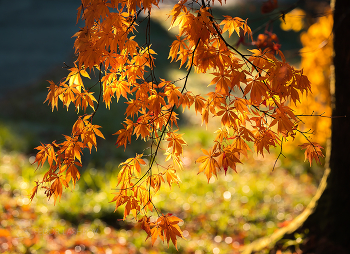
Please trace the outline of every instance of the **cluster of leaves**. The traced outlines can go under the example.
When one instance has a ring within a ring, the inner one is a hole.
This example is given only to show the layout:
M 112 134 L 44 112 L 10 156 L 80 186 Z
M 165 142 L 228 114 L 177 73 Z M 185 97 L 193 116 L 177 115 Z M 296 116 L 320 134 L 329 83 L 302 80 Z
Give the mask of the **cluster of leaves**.
M 223 36 L 227 32 L 230 37 L 234 32 L 243 37 L 253 37 L 246 20 L 236 17 L 227 16 L 219 23 L 211 14 L 211 4 L 218 3 L 223 4 L 222 0 L 213 1 L 197 0 L 182 0 L 175 4 L 169 15 L 171 19 L 171 28 L 178 27 L 179 32 L 170 48 L 169 59 L 180 62 L 180 67 L 187 69 L 187 75 L 178 81 L 168 81 L 155 76 L 154 56 L 156 52 L 151 47 L 150 25 L 147 26 L 145 45 L 140 45 L 134 40 L 138 16 L 142 11 L 148 15 L 142 22 L 150 22 L 152 6 L 158 6 L 159 0 L 110 0 L 83 0 L 77 15 L 85 21 L 85 25 L 76 35 L 75 48 L 77 59 L 66 79 L 57 84 L 51 81 L 47 100 L 53 110 L 57 107 L 60 100 L 67 109 L 72 104 L 76 111 L 84 111 L 73 126 L 71 136 L 64 136 L 64 141 L 39 145 L 35 161 L 41 167 L 47 160 L 50 168 L 34 188 L 31 196 L 32 200 L 39 187 L 43 187 L 48 198 L 52 197 L 56 200 L 61 197 L 63 188 L 68 188 L 71 180 L 74 186 L 80 175 L 81 155 L 86 147 L 90 152 L 94 146 L 97 150 L 96 135 L 104 139 L 98 125 L 93 124 L 94 116 L 103 100 L 108 109 L 114 97 L 118 101 L 121 96 L 127 100 L 126 116 L 122 129 L 117 131 L 117 146 L 127 147 L 133 135 L 150 143 L 148 154 L 138 154 L 122 163 L 118 178 L 117 191 L 112 201 L 116 203 L 116 209 L 124 204 L 124 220 L 130 215 L 139 223 L 153 243 L 159 237 L 169 244 L 170 240 L 177 246 L 177 237 L 185 237 L 177 224 L 182 220 L 171 214 L 163 215 L 156 209 L 152 199 L 166 180 L 169 186 L 181 182 L 177 172 L 183 168 L 182 158 L 186 142 L 178 131 L 176 108 L 188 109 L 194 107 L 196 113 L 201 115 L 202 123 L 207 125 L 213 117 L 219 118 L 221 123 L 212 147 L 197 160 L 200 168 L 199 172 L 204 172 L 208 180 L 220 170 L 236 169 L 237 163 L 241 163 L 242 156 L 247 157 L 250 150 L 249 143 L 254 143 L 255 153 L 263 155 L 270 152 L 271 147 L 282 146 L 283 140 L 294 137 L 299 132 L 308 140 L 304 145 L 309 160 L 318 159 L 321 153 L 318 145 L 311 142 L 299 128 L 300 120 L 291 108 L 290 103 L 296 105 L 302 96 L 310 93 L 311 85 L 304 73 L 288 64 L 279 48 L 271 44 L 250 50 L 252 54 L 245 55 L 227 42 Z M 213 78 L 209 85 L 215 86 L 214 90 L 206 95 L 194 94 L 188 87 L 188 78 L 192 70 L 198 73 L 211 73 Z M 95 98 L 90 89 L 85 87 L 81 76 L 89 78 L 88 71 L 95 71 L 99 73 L 99 96 Z M 146 213 L 155 209 L 159 218 L 152 223 Z M 163 149 L 166 156 L 165 162 L 161 163 L 157 160 L 158 152 Z M 147 164 L 144 158 L 149 157 L 147 168 L 144 172 L 141 167 Z M 183 81 L 182 87 L 174 84 Z M 167 147 L 160 146 L 163 140 Z
M 46 160 L 49 165 L 49 170 L 44 176 L 42 182 L 36 181 L 36 185 L 32 190 L 31 200 L 37 192 L 40 185 L 45 189 L 45 193 L 49 199 L 52 195 L 55 201 L 61 197 L 63 189 L 63 186 L 67 188 L 69 187 L 69 183 L 71 180 L 74 186 L 76 182 L 81 177 L 78 168 L 82 166 L 81 159 L 82 149 L 87 148 L 91 151 L 92 147 L 97 148 L 96 139 L 96 135 L 104 138 L 102 133 L 99 130 L 100 126 L 91 124 L 89 119 L 92 115 L 87 115 L 82 118 L 81 116 L 73 126 L 71 136 L 64 136 L 65 140 L 60 143 L 54 141 L 50 144 L 43 144 L 35 149 L 39 150 L 36 156 L 34 163 L 38 163 L 38 166 L 43 166 Z M 49 186 L 44 185 L 48 182 Z
M 331 120 L 329 116 L 331 115 L 331 97 L 330 93 L 331 75 L 331 69 L 333 49 L 332 34 L 333 20 L 332 13 L 326 6 L 323 10 L 324 16 L 318 17 L 313 24 L 308 27 L 307 18 L 309 14 L 300 9 L 295 9 L 286 15 L 284 20 L 281 19 L 281 28 L 284 30 L 292 30 L 297 33 L 302 29 L 306 29 L 301 34 L 301 42 L 303 47 L 300 51 L 301 61 L 301 65 L 303 72 L 308 78 L 312 85 L 312 94 L 302 98 L 303 103 L 296 106 L 292 105 L 292 110 L 297 110 L 301 114 L 305 114 L 302 118 L 303 124 L 300 129 L 306 133 L 312 133 L 312 140 L 322 145 L 326 145 L 326 141 L 330 136 L 330 132 Z M 290 164 L 299 156 L 295 152 L 295 148 L 294 143 L 290 142 L 284 144 L 283 151 L 286 156 L 285 163 Z M 302 142 L 302 137 L 297 136 L 294 142 Z M 312 166 L 315 170 L 318 167 Z M 316 171 L 313 172 L 317 175 Z

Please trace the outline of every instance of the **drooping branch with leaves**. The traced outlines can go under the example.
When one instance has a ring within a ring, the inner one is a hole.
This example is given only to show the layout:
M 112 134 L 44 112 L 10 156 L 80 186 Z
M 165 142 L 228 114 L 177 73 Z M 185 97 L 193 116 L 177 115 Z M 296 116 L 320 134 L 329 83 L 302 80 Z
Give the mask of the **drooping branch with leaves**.
M 116 145 L 126 149 L 134 136 L 150 144 L 148 154 L 138 154 L 120 164 L 117 191 L 112 201 L 116 203 L 116 209 L 124 205 L 124 219 L 136 219 L 153 243 L 158 237 L 169 244 L 170 240 L 177 246 L 177 237 L 184 237 L 178 223 L 182 220 L 171 214 L 161 214 L 153 202 L 153 197 L 166 181 L 170 187 L 181 182 L 178 173 L 183 167 L 182 156 L 186 145 L 177 123 L 179 116 L 174 110 L 182 106 L 183 111 L 193 108 L 197 114 L 201 114 L 202 124 L 207 125 L 214 117 L 220 119 L 221 125 L 211 148 L 203 151 L 204 155 L 197 159 L 199 173 L 204 172 L 208 181 L 222 169 L 227 173 L 229 168 L 236 172 L 236 165 L 252 153 L 263 154 L 270 152 L 271 147 L 281 147 L 285 139 L 293 139 L 298 133 L 306 138 L 306 142 L 300 146 L 306 150 L 305 156 L 310 162 L 323 156 L 320 145 L 311 141 L 299 128 L 301 121 L 291 106 L 300 104 L 301 96 L 311 93 L 311 85 L 303 70 L 297 70 L 288 63 L 280 49 L 277 36 L 270 32 L 259 35 L 257 41 L 253 41 L 253 35 L 247 21 L 238 17 L 224 16 L 220 22 L 213 16 L 211 7 L 215 4 L 225 5 L 225 0 L 181 0 L 170 10 L 171 28 L 177 27 L 179 32 L 169 49 L 169 60 L 179 62 L 180 68 L 186 69 L 188 74 L 176 81 L 169 81 L 155 75 L 155 52 L 152 46 L 150 27 L 152 8 L 158 7 L 160 0 L 82 0 L 76 20 L 82 19 L 86 25 L 75 34 L 76 39 L 74 45 L 77 58 L 67 77 L 56 83 L 49 81 L 48 94 L 46 100 L 53 110 L 58 109 L 60 101 L 67 109 L 72 105 L 79 114 L 70 135 L 64 135 L 63 140 L 39 145 L 35 161 L 41 168 L 47 160 L 49 168 L 41 181 L 37 181 L 31 196 L 32 200 L 40 188 L 44 188 L 48 198 L 53 197 L 55 202 L 60 199 L 63 189 L 79 180 L 83 149 L 97 149 L 97 137 L 104 138 L 100 126 L 94 124 L 94 117 L 102 103 L 109 109 L 112 103 L 118 102 L 121 96 L 125 98 L 127 105 L 122 129 L 116 131 Z M 189 75 L 212 74 L 212 80 L 208 85 L 216 88 L 207 94 L 196 94 L 191 91 Z M 140 45 L 135 41 L 136 29 L 141 12 L 146 26 L 146 44 Z M 96 97 L 91 88 L 84 85 L 83 78 L 90 78 L 90 72 L 98 73 L 99 92 Z M 263 13 L 270 12 L 277 7 L 277 0 L 264 3 Z M 231 45 L 227 40 L 235 32 L 240 38 L 237 44 Z M 239 44 L 250 45 L 250 55 L 239 50 Z M 158 219 L 152 222 L 147 214 L 150 210 L 158 214 Z M 164 152 L 166 161 L 159 161 L 159 152 Z M 146 165 L 145 156 L 149 158 L 146 170 L 141 166 Z M 252 152 L 249 144 L 255 145 Z

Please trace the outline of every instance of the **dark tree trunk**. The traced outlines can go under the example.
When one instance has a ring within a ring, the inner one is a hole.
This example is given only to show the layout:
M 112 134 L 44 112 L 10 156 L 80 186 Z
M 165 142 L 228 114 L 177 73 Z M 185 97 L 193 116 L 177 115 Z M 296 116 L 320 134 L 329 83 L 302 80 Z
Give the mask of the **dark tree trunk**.
M 330 163 L 331 172 L 329 181 L 331 198 L 331 205 L 333 213 L 333 227 L 331 239 L 340 244 L 350 252 L 350 183 L 350 105 L 350 81 L 349 77 L 350 71 L 350 0 L 337 0 L 335 4 L 334 17 L 334 60 L 335 88 L 333 116 L 347 116 L 344 118 L 334 118 L 332 122 L 332 141 Z
M 306 221 L 304 226 L 310 229 L 310 235 L 316 236 L 318 240 L 316 242 L 318 246 L 316 253 L 350 253 L 350 46 L 350 0 L 336 0 L 334 7 L 334 24 L 333 28 L 334 40 L 334 79 L 332 109 L 333 107 L 333 116 L 344 116 L 346 117 L 332 118 L 331 152 L 329 162 L 330 173 L 327 180 L 327 186 L 317 204 L 315 211 Z

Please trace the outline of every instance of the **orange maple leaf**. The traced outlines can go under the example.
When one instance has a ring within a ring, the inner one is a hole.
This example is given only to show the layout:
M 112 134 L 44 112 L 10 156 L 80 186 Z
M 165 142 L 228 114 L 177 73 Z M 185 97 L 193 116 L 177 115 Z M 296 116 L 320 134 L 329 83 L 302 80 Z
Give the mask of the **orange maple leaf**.
M 170 188 L 171 188 L 171 184 L 174 183 L 178 184 L 178 186 L 181 181 L 178 175 L 173 167 L 170 167 L 170 169 L 169 167 L 165 173 L 166 177 L 166 181 L 168 182 Z
M 222 33 L 229 31 L 229 38 L 235 30 L 238 36 L 240 36 L 240 28 L 244 29 L 243 28 L 244 20 L 238 17 L 233 18 L 230 16 L 224 16 L 225 18 L 220 24 L 220 25 L 224 25 Z
M 183 221 L 177 217 L 173 215 L 168 213 L 169 214 L 163 215 L 157 219 L 157 221 L 153 224 L 154 226 L 151 230 L 152 246 L 158 237 L 159 236 L 163 241 L 167 240 L 168 246 L 170 241 L 171 240 L 176 248 L 177 250 L 177 237 L 185 238 L 178 224 L 178 223 Z M 149 237 L 149 234 L 147 238 L 146 241 Z
M 313 142 L 308 142 L 310 143 L 305 143 L 299 146 L 303 148 L 301 149 L 306 149 L 305 152 L 305 161 L 308 160 L 311 166 L 313 158 L 317 162 L 315 163 L 320 164 L 320 161 L 321 157 L 324 157 L 323 153 L 321 149 L 323 149 L 324 148 L 317 143 Z
M 220 167 L 217 160 L 216 161 L 215 157 L 219 156 L 220 153 L 215 152 L 211 149 L 210 148 L 209 152 L 204 149 L 201 149 L 205 155 L 198 158 L 196 161 L 197 162 L 201 163 L 199 167 L 199 171 L 198 174 L 204 171 L 205 175 L 207 176 L 208 182 L 212 176 L 213 173 L 216 177 L 217 175 L 217 171 Z

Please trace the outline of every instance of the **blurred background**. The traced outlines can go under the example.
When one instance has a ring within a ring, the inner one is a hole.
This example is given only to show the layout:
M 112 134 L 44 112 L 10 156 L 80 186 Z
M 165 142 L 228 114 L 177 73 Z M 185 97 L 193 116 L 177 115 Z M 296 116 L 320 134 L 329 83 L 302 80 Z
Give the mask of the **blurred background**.
M 111 110 L 99 109 L 95 124 L 101 125 L 106 140 L 98 140 L 99 152 L 85 153 L 80 182 L 71 190 L 64 193 L 60 202 L 54 206 L 52 200 L 47 200 L 42 190 L 30 204 L 28 194 L 45 170 L 37 170 L 33 164 L 36 146 L 61 138 L 62 134 L 70 133 L 77 116 L 76 112 L 62 108 L 51 113 L 51 108 L 43 104 L 47 94 L 48 80 L 59 81 L 68 74 L 65 63 L 71 67 L 74 60 L 73 35 L 84 23 L 76 23 L 76 11 L 80 4 L 79 0 L 27 0 L 9 1 L 1 0 L 0 5 L 0 71 L 1 75 L 0 92 L 0 252 L 8 253 L 177 253 L 175 248 L 157 241 L 153 247 L 143 231 L 135 227 L 133 221 L 121 221 L 123 210 L 114 211 L 114 204 L 109 202 L 113 196 L 119 164 L 136 153 L 141 153 L 145 146 L 142 142 L 134 141 L 126 150 L 114 148 L 116 137 L 112 135 L 120 128 L 125 108 L 123 101 L 112 104 Z M 254 155 L 234 172 L 220 173 L 218 179 L 208 182 L 203 174 L 197 175 L 198 170 L 195 161 L 201 154 L 201 148 L 208 148 L 214 138 L 213 128 L 203 129 L 193 112 L 180 115 L 181 130 L 188 145 L 184 160 L 186 170 L 180 174 L 182 185 L 171 189 L 164 185 L 154 201 L 163 213 L 171 212 L 184 220 L 182 228 L 187 239 L 178 241 L 179 253 L 235 253 L 253 240 L 269 234 L 286 225 L 304 209 L 314 194 L 323 171 L 323 167 L 315 164 L 310 168 L 308 163 L 303 163 L 304 155 L 297 145 L 305 142 L 297 137 L 293 144 L 285 144 L 283 152 L 286 157 L 279 160 L 276 168 L 272 171 L 279 149 L 262 158 Z M 254 40 L 267 29 L 277 34 L 281 48 L 290 63 L 304 69 L 312 83 L 314 99 L 295 109 L 302 113 L 311 113 L 315 108 L 315 113 L 329 112 L 329 70 L 332 51 L 331 46 L 332 19 L 327 1 L 279 1 L 279 8 L 270 14 L 261 14 L 262 0 L 227 0 L 227 6 L 214 5 L 214 16 L 219 18 L 223 15 L 237 16 L 246 19 L 254 32 Z M 156 75 L 171 81 L 184 76 L 184 71 L 178 69 L 178 63 L 169 64 L 168 57 L 169 48 L 175 36 L 172 30 L 168 31 L 170 21 L 166 19 L 171 7 L 176 1 L 164 1 L 158 10 L 152 10 L 152 45 L 158 54 L 156 60 Z M 326 145 L 326 140 L 329 135 L 329 121 L 318 119 L 305 119 L 306 126 L 316 131 L 313 140 Z M 190 86 L 196 93 L 204 93 L 210 80 L 207 76 L 191 75 Z M 140 42 L 144 41 L 144 24 L 140 23 L 137 36 Z M 279 18 L 281 12 L 292 7 L 298 7 L 285 16 L 285 21 Z M 302 235 L 296 235 L 295 248 L 302 243 Z M 231 36 L 230 41 L 234 45 L 239 38 Z M 245 46 L 240 46 L 239 50 L 246 51 Z M 96 77 L 89 82 L 96 82 Z

